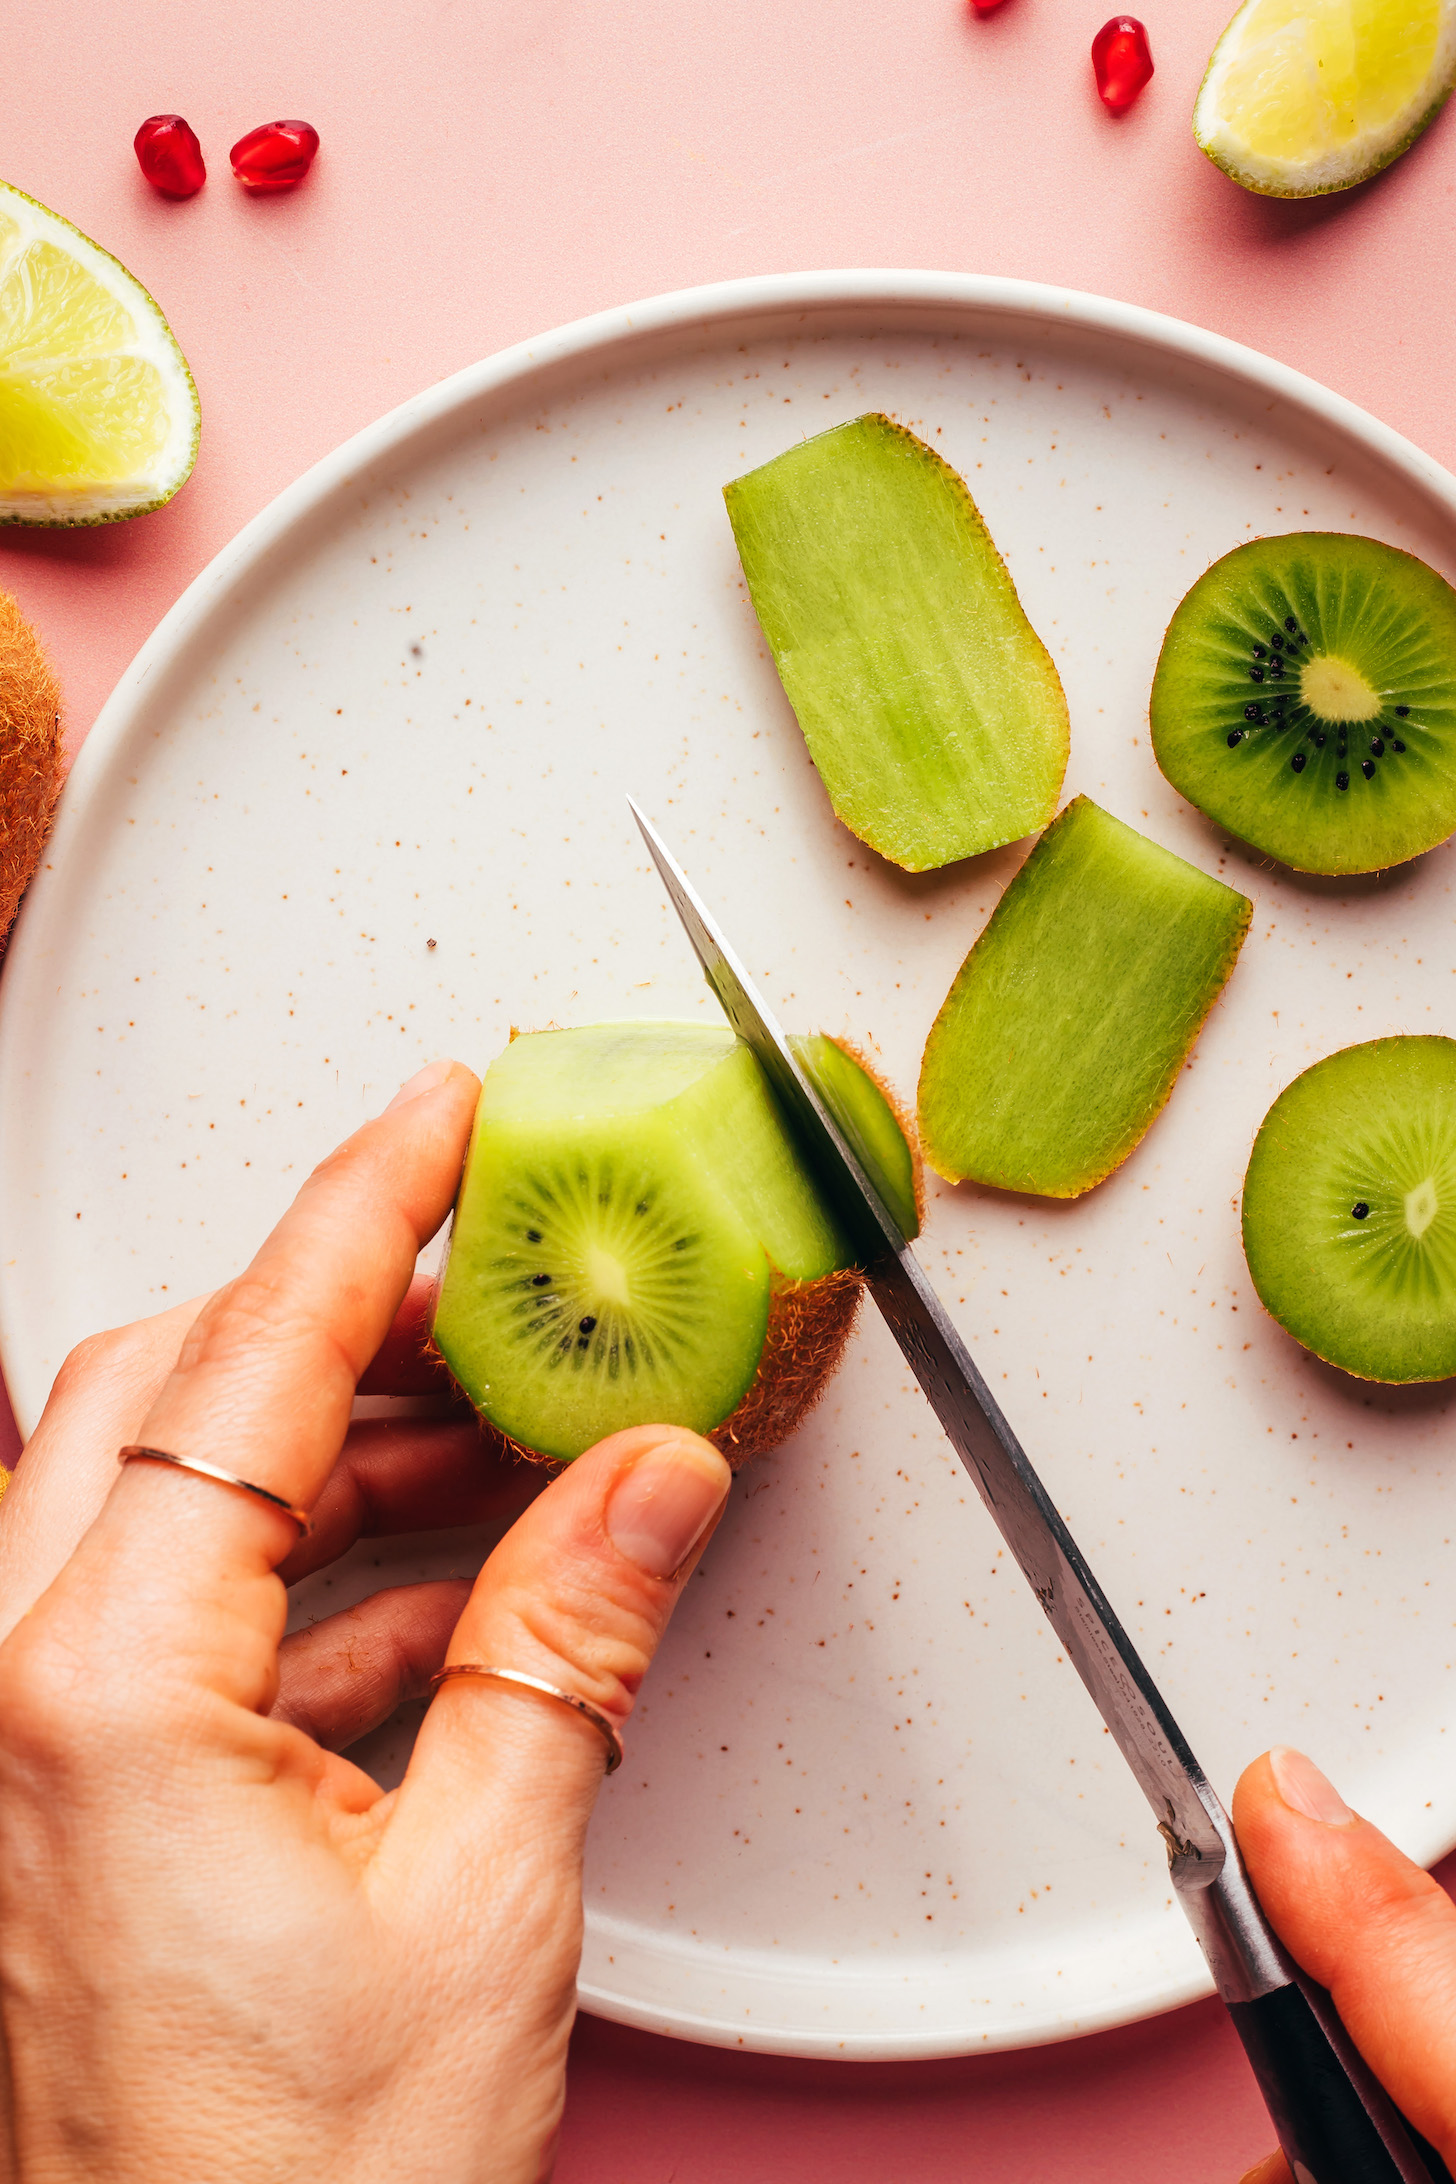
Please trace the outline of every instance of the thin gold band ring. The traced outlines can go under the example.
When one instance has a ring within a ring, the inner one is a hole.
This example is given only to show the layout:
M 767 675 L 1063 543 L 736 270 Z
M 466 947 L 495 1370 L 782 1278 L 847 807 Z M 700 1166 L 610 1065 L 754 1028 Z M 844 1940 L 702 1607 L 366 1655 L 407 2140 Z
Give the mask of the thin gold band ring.
M 139 1459 L 167 1464 L 243 1491 L 290 1517 L 299 1528 L 300 1536 L 307 1537 L 313 1529 L 310 1515 L 305 1509 L 289 1504 L 281 1495 L 229 1472 L 204 1459 L 180 1455 L 153 1447 L 131 1444 L 118 1451 L 121 1465 Z
M 457 1678 L 472 1677 L 496 1681 L 509 1686 L 517 1686 L 565 1704 L 590 1722 L 606 1743 L 608 1751 L 605 1773 L 610 1776 L 622 1763 L 624 1752 L 618 1732 L 606 1715 L 585 1699 L 545 1680 L 511 1668 L 466 1662 L 444 1667 L 431 1681 L 431 1690 L 436 1691 L 446 1682 Z

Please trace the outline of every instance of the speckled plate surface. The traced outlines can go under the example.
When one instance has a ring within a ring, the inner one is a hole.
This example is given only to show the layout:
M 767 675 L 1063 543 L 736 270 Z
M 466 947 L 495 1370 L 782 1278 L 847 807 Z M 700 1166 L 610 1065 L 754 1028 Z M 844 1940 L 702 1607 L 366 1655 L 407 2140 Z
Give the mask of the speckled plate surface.
M 1164 1117 L 1117 1176 L 1079 1205 L 940 1189 L 931 1202 L 925 1262 L 1217 1784 L 1278 1736 L 1308 1745 L 1358 1804 L 1426 1860 L 1456 1837 L 1452 1574 L 1456 1503 L 1443 1388 L 1390 1395 L 1312 1364 L 1258 1310 L 1241 1260 L 1235 1206 L 1250 1140 L 1273 1095 L 1312 1058 L 1360 1037 L 1454 1027 L 1451 849 L 1377 880 L 1324 884 L 1258 865 L 1177 800 L 1151 762 L 1145 699 L 1166 618 L 1205 563 L 1251 533 L 1308 526 L 1367 530 L 1456 572 L 1454 483 L 1408 445 L 1306 380 L 1196 330 L 1091 297 L 943 274 L 830 274 L 739 284 L 616 312 L 487 362 L 387 418 L 294 486 L 198 579 L 126 676 L 80 755 L 48 866 L 28 901 L 0 993 L 0 1342 L 26 1428 L 74 1339 L 217 1282 L 247 1255 L 312 1162 L 424 1059 L 449 1049 L 484 1067 L 512 1025 L 712 1011 L 621 800 L 629 787 L 654 814 L 791 1027 L 853 1033 L 907 1092 L 943 991 L 1025 847 L 912 879 L 880 863 L 834 823 L 747 606 L 718 487 L 804 433 L 880 406 L 914 426 L 966 474 L 1067 684 L 1074 730 L 1068 783 L 1255 898 L 1243 959 Z M 702 2040 L 811 2054 L 890 2058 L 1026 2044 L 1141 2016 L 1206 1991 L 1146 1810 L 879 1324 L 869 1316 L 823 1409 L 794 1443 L 748 1472 L 654 1670 L 591 1833 L 583 2002 L 603 2014 Z M 486 1543 L 461 1537 L 370 1549 L 300 1592 L 301 1620 L 389 1579 L 473 1564 Z M 387 1779 L 409 1748 L 403 1720 L 361 1754 Z

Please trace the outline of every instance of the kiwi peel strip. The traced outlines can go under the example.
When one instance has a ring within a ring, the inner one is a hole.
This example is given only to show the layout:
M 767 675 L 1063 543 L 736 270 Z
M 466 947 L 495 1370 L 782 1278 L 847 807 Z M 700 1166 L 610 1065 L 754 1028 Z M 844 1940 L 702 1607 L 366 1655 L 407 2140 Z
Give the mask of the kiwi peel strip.
M 932 869 L 1018 838 L 1044 825 L 1055 808 L 1069 750 L 1068 712 L 1057 670 L 1022 609 L 1013 581 L 963 480 L 932 448 L 882 414 L 870 414 L 814 437 L 723 489 L 752 602 L 812 756 L 838 817 L 858 837 L 906 870 Z
M 919 1088 L 918 1119 L 925 1159 L 942 1177 L 1053 1197 L 1076 1197 L 1105 1179 L 1132 1151 L 1163 1107 L 1207 1014 L 1234 965 L 1253 912 L 1248 899 L 1144 837 L 1083 796 L 1058 815 L 1010 884 L 952 985 L 926 1043 Z

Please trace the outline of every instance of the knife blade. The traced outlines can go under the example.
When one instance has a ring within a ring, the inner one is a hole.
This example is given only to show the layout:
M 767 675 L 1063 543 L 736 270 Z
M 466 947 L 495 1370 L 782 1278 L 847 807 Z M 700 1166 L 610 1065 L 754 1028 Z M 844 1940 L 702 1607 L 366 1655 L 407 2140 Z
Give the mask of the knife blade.
M 819 1184 L 855 1244 L 871 1296 L 1153 1811 L 1178 1897 L 1246 2049 L 1295 2177 L 1309 2184 L 1453 2184 L 1444 2163 L 1398 2112 L 1355 2050 L 1327 1994 L 1294 1967 L 1261 1911 L 1224 1808 L 886 1204 L 718 926 L 651 822 L 630 796 L 628 805 L 699 963 L 733 1030 L 752 1049 Z

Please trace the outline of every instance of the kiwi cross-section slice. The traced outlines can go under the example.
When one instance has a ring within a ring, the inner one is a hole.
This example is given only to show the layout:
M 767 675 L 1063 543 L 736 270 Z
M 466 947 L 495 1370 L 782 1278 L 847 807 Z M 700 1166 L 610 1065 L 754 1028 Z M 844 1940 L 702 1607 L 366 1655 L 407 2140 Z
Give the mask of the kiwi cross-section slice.
M 911 871 L 938 867 L 1026 835 L 1045 824 L 1055 808 L 1068 756 L 1068 710 L 1056 668 L 1021 607 L 1012 579 L 962 479 L 932 448 L 882 414 L 869 414 L 816 436 L 724 487 L 725 498 L 751 598 L 814 761 L 840 821 L 885 857 Z
M 1248 899 L 1147 839 L 1082 796 L 1057 817 L 1011 882 L 955 980 L 926 1041 L 918 1098 L 920 1138 L 926 1160 L 943 1177 L 1054 1197 L 1076 1197 L 1100 1182 L 1129 1155 L 1163 1107 L 1208 1011 L 1233 968 L 1253 910 Z
M 1158 660 L 1149 710 L 1156 762 L 1173 786 L 1218 824 L 1296 869 L 1335 876 L 1382 869 L 1429 849 L 1456 830 L 1456 593 L 1436 571 L 1402 550 L 1359 536 L 1308 531 L 1256 540 L 1235 548 L 1199 577 L 1174 614 Z
M 862 1286 L 849 1242 L 813 1185 L 751 1051 L 725 1027 L 673 1022 L 627 1022 L 518 1036 L 486 1073 L 432 1321 L 433 1338 L 456 1380 L 485 1417 L 528 1454 L 568 1460 L 605 1435 L 631 1424 L 668 1421 L 713 1434 L 733 1460 L 784 1439 L 821 1393 L 847 1341 Z M 876 1130 L 885 1098 L 867 1076 L 857 1096 L 840 1084 L 840 1096 Z
M 1440 1036 L 1395 1036 L 1353 1046 L 1328 1056 L 1295 1079 L 1273 1104 L 1256 1137 L 1244 1184 L 1242 1223 L 1245 1256 L 1260 1300 L 1285 1329 L 1314 1354 L 1360 1378 L 1391 1383 L 1434 1381 L 1456 1375 L 1456 1041 Z

